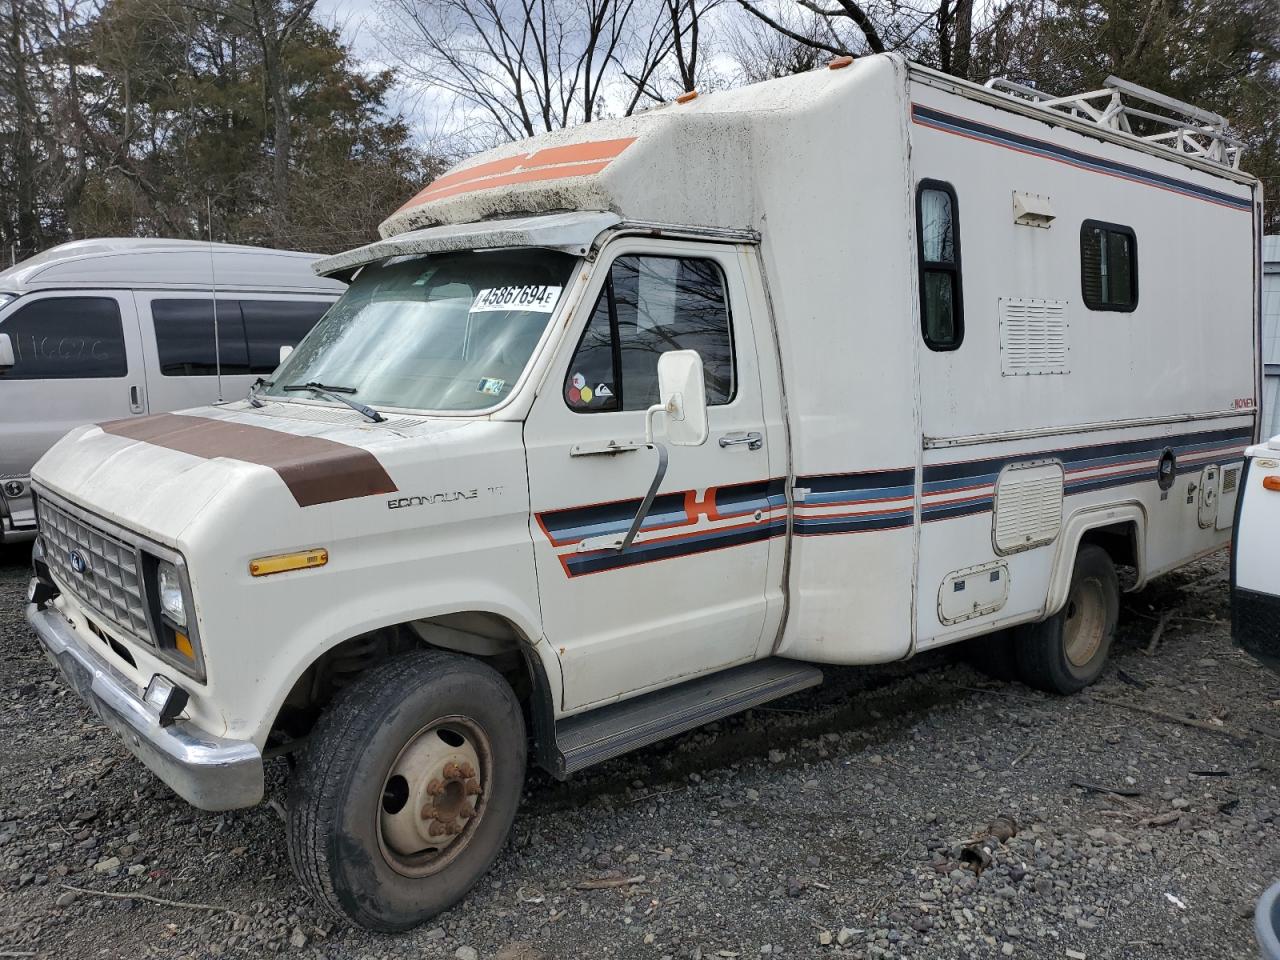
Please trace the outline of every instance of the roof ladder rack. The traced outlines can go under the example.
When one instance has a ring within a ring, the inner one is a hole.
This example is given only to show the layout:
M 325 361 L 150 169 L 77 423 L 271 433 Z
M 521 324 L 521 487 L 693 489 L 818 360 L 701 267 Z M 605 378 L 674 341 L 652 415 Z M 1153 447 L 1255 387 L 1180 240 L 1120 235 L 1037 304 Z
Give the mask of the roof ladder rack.
M 1002 78 L 991 79 L 985 85 L 989 89 L 1031 102 L 1042 109 L 1058 111 L 1112 130 L 1125 133 L 1183 154 L 1238 169 L 1244 144 L 1230 134 L 1229 123 L 1224 117 L 1120 78 L 1108 76 L 1102 89 L 1064 97 L 1056 97 L 1022 84 Z M 1130 124 L 1131 117 L 1165 128 L 1153 133 L 1135 133 Z M 1159 113 L 1129 105 L 1126 98 L 1166 112 Z

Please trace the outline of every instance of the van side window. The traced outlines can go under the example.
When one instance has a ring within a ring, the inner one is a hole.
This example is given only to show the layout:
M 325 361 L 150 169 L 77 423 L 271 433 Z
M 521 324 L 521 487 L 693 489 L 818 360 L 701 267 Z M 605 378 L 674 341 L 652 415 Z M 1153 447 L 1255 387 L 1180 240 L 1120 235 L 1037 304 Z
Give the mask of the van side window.
M 1087 307 L 1092 310 L 1131 312 L 1136 308 L 1138 298 L 1136 236 L 1132 228 L 1121 225 L 1086 219 L 1082 224 L 1080 236 L 1082 296 Z
M 736 392 L 732 336 L 725 281 L 719 266 L 711 259 L 655 256 L 623 256 L 615 260 L 565 378 L 564 393 L 570 408 L 580 413 L 613 410 L 644 410 L 658 401 L 657 360 L 667 350 L 695 349 L 702 357 L 709 404 L 716 405 L 730 403 Z
M 126 377 L 128 373 L 126 349 L 119 306 L 115 299 L 107 297 L 57 297 L 36 300 L 19 308 L 0 323 L 0 332 L 10 335 L 16 363 L 7 369 L 0 369 L 0 380 L 82 379 Z
M 218 299 L 217 304 L 217 349 L 214 340 L 215 321 L 213 301 L 208 297 L 153 300 L 151 306 L 161 373 L 166 376 L 215 376 L 220 362 L 222 375 L 249 374 L 247 344 L 238 301 Z
M 296 347 L 332 304 L 324 301 L 254 300 L 241 300 L 240 304 L 248 344 L 249 370 L 251 374 L 262 375 L 272 373 L 279 364 L 280 346 Z
M 933 180 L 921 180 L 917 195 L 917 224 L 921 323 L 923 339 L 930 349 L 937 351 L 955 350 L 963 341 L 963 308 L 958 207 L 955 192 L 949 183 Z

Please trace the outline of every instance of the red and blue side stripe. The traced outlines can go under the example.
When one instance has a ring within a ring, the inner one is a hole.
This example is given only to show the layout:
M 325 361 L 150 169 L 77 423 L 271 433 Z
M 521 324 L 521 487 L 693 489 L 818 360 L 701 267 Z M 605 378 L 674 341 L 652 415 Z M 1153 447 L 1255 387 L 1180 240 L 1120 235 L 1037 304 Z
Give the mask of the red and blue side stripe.
M 696 491 L 688 490 L 658 495 L 640 531 L 645 537 L 622 552 L 612 549 L 573 552 L 572 548 L 588 537 L 625 534 L 642 502 L 637 498 L 538 513 L 536 521 L 552 546 L 560 550 L 559 559 L 567 576 L 574 577 L 759 542 L 786 534 L 787 500 L 783 477 Z M 1140 482 L 1156 482 L 1159 463 L 1166 450 L 1173 451 L 1178 475 L 1200 470 L 1205 465 L 1238 459 L 1253 437 L 1249 426 L 1026 453 L 1011 456 L 925 465 L 920 516 L 925 523 L 990 512 L 999 475 L 1007 465 L 1053 459 L 1064 465 L 1065 496 Z M 908 467 L 885 470 L 797 477 L 792 532 L 800 537 L 893 530 L 912 526 L 915 512 L 915 470 Z

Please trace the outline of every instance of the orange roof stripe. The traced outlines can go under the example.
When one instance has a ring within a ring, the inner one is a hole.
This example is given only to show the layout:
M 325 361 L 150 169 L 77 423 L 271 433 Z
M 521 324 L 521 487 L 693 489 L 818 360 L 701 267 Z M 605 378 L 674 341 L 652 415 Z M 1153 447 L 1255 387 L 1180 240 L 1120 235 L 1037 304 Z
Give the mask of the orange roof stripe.
M 433 181 L 401 207 L 400 211 L 434 200 L 465 193 L 518 183 L 594 174 L 599 172 L 634 142 L 635 138 L 620 138 L 611 140 L 594 141 L 541 149 L 530 154 L 521 154 L 479 164 L 446 174 Z
M 565 164 L 519 171 L 485 179 L 479 182 L 469 181 L 439 190 L 434 188 L 419 195 L 421 199 L 418 203 L 447 198 L 446 197 L 520 183 L 559 179 L 598 173 L 607 167 L 611 161 L 607 160 L 578 164 Z

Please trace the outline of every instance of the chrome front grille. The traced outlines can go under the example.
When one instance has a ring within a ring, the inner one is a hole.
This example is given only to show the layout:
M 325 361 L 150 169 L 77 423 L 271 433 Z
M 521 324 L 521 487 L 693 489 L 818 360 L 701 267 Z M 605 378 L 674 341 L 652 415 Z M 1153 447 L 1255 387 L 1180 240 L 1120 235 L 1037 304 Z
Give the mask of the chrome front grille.
M 45 545 L 46 559 L 70 593 L 115 626 L 146 643 L 151 642 L 143 597 L 138 554 L 136 548 L 79 519 L 46 499 L 41 499 L 38 506 L 39 529 Z

